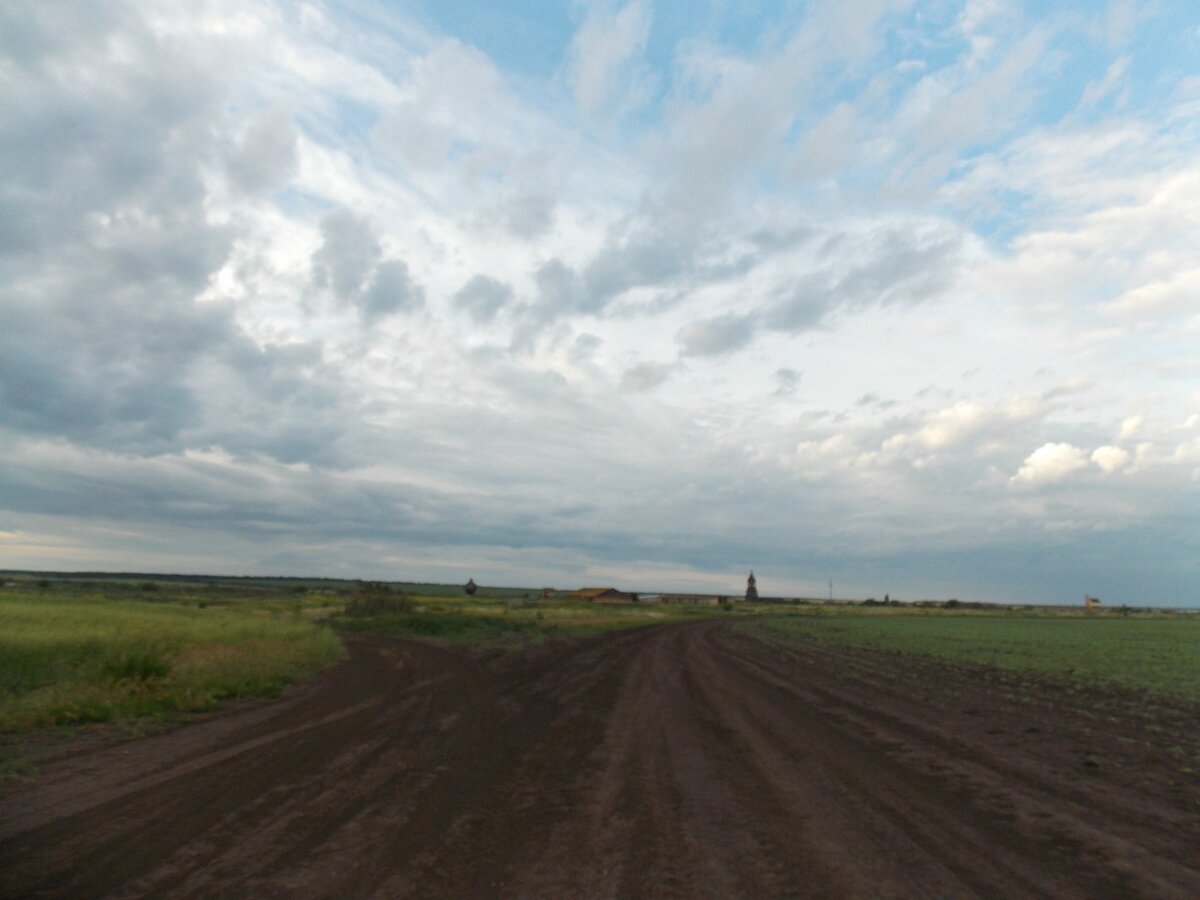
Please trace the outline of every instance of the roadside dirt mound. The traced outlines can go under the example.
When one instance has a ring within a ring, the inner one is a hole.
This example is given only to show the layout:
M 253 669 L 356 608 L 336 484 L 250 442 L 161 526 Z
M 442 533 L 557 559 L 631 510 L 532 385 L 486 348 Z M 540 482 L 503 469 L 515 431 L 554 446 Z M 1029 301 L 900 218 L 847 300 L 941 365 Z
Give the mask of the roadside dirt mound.
M 1127 696 L 1089 694 L 891 656 L 809 646 L 785 647 L 713 621 L 617 633 L 510 653 L 480 654 L 400 639 L 352 637 L 348 662 L 273 704 L 229 711 L 152 737 L 105 744 L 69 744 L 43 761 L 39 775 L 0 794 L 0 895 L 7 897 L 732 897 L 1200 897 L 1200 782 L 1192 771 L 1200 750 L 1194 707 L 1139 705 Z

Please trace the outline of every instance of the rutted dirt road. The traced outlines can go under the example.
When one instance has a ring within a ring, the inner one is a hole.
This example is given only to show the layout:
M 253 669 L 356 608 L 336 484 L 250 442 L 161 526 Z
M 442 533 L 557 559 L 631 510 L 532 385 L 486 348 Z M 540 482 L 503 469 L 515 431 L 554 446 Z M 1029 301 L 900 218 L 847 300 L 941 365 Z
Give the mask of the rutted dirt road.
M 0 793 L 0 895 L 71 897 L 782 897 L 1199 897 L 1200 888 L 1200 776 L 1200 726 L 1194 706 L 1142 706 L 1136 701 L 881 655 L 807 645 L 781 646 L 714 621 L 617 633 L 516 652 L 481 654 L 400 639 L 351 637 L 349 661 L 275 703 L 230 711 L 149 738 L 69 746 L 46 759 L 38 776 Z

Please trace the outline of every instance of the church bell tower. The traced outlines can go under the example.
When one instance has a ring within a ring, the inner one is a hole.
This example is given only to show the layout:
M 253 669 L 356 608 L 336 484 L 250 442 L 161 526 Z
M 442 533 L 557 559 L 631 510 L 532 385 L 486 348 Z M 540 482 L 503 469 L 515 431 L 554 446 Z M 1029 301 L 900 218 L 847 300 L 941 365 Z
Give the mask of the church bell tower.
M 748 578 L 746 591 L 745 600 L 749 602 L 754 602 L 758 600 L 758 595 L 755 576 L 751 570 Z

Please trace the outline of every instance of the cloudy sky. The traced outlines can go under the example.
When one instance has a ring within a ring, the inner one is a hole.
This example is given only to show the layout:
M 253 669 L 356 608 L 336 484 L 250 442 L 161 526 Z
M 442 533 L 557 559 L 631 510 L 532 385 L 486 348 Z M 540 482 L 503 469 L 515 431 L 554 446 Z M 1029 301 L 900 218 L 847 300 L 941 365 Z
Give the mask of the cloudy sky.
M 1200 12 L 1192 0 L 983 0 L 496 2 L 190 0 L 89 3 L 20 0 L 0 4 L 0 567 L 346 576 L 522 585 L 737 590 L 752 566 L 764 593 L 893 596 L 1025 601 L 1200 604 Z

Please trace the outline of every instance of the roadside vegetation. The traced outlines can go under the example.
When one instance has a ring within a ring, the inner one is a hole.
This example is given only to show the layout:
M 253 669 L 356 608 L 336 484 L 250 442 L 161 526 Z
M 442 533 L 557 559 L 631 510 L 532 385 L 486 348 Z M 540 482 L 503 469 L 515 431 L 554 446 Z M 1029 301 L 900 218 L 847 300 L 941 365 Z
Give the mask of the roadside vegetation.
M 283 686 L 334 662 L 342 650 L 331 630 L 308 621 L 299 605 L 239 602 L 228 596 L 210 596 L 197 601 L 167 590 L 117 587 L 105 588 L 37 584 L 0 591 L 0 732 L 16 732 L 63 724 L 104 721 L 208 709 L 224 698 L 274 695 Z
M 483 589 L 472 595 L 410 593 L 385 584 L 362 585 L 329 622 L 339 631 L 405 635 L 459 641 L 488 641 L 514 645 L 554 637 L 577 636 L 634 627 L 639 627 L 720 614 L 712 608 L 698 610 L 649 604 L 611 605 L 567 602 L 533 597 L 529 591 L 523 596 L 512 591 L 496 597 Z
M 888 609 L 812 606 L 758 618 L 749 626 L 765 634 L 794 641 L 818 641 L 888 652 L 922 655 L 952 663 L 999 668 L 1054 678 L 1081 686 L 1107 685 L 1184 700 L 1200 702 L 1200 614 L 1158 612 L 1085 614 L 1075 610 L 1036 610 L 957 611 L 903 607 Z
M 469 596 L 461 586 L 307 579 L 28 573 L 2 573 L 0 592 L 0 734 L 73 723 L 107 721 L 207 709 L 226 697 L 273 695 L 283 686 L 331 664 L 342 654 L 337 632 L 365 632 L 515 648 L 547 639 L 717 617 L 777 640 L 830 642 L 885 652 L 923 655 L 958 664 L 1014 670 L 1081 684 L 1105 684 L 1200 702 L 1200 615 L 1115 609 L 1090 614 L 1061 608 L 984 607 L 953 601 L 933 603 L 827 603 L 815 600 L 717 605 L 579 603 L 532 590 L 479 587 Z

